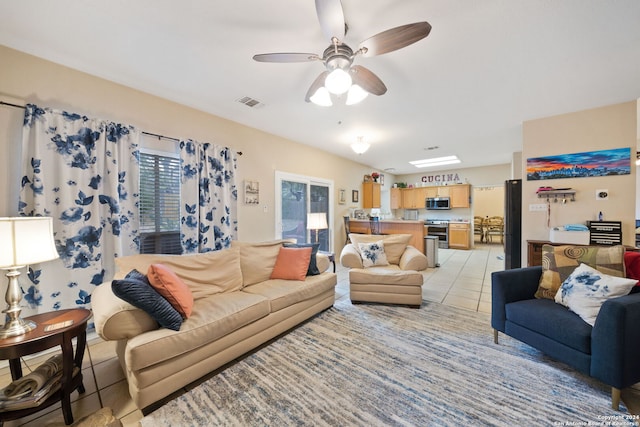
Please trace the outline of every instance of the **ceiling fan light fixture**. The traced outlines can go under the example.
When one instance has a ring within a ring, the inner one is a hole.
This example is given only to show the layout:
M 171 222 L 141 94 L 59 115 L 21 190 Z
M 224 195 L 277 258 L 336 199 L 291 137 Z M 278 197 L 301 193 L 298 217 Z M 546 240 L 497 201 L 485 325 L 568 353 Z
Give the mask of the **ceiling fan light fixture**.
M 329 107 L 333 105 L 331 99 L 329 92 L 325 87 L 321 87 L 308 99 L 314 104 L 325 107 Z
M 363 88 L 356 84 L 354 84 L 349 88 L 347 96 L 346 105 L 353 105 L 357 104 L 362 101 L 367 97 L 369 93 L 363 89 Z
M 367 151 L 370 147 L 370 144 L 363 141 L 363 137 L 359 136 L 356 143 L 351 144 L 351 147 L 353 151 L 357 154 L 362 154 Z
M 352 84 L 352 79 L 350 75 L 344 70 L 340 68 L 336 68 L 326 77 L 325 82 L 325 86 L 327 90 L 331 93 L 338 95 L 344 94 L 348 91 Z

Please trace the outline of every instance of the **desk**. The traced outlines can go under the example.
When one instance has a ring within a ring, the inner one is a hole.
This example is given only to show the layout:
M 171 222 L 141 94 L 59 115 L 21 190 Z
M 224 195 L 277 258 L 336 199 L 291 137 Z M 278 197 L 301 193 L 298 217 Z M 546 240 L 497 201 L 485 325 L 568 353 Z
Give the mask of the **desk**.
M 25 318 L 34 321 L 37 325 L 35 329 L 25 334 L 0 340 L 0 360 L 9 360 L 12 379 L 14 380 L 22 377 L 20 358 L 26 355 L 34 354 L 59 345 L 62 349 L 63 361 L 63 367 L 62 384 L 59 390 L 37 407 L 16 410 L 12 411 L 0 412 L 0 423 L 9 420 L 18 419 L 39 411 L 61 401 L 65 424 L 69 425 L 73 423 L 73 417 L 71 409 L 70 394 L 77 389 L 81 393 L 85 392 L 82 380 L 82 362 L 86 344 L 86 325 L 92 315 L 90 311 L 85 309 L 69 309 L 40 314 Z M 76 352 L 74 356 L 72 341 L 77 336 Z M 57 328 L 52 328 L 53 325 L 65 324 L 66 322 L 71 324 Z M 73 372 L 75 367 L 80 369 L 74 377 Z

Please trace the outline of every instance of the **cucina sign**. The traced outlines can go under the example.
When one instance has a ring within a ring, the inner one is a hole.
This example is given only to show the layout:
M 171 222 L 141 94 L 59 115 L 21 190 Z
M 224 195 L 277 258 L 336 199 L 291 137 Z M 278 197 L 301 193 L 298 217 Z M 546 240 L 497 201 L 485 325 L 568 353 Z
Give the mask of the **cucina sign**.
M 446 174 L 441 174 L 422 176 L 421 181 L 424 183 L 457 183 L 461 182 L 458 173 L 448 173 Z

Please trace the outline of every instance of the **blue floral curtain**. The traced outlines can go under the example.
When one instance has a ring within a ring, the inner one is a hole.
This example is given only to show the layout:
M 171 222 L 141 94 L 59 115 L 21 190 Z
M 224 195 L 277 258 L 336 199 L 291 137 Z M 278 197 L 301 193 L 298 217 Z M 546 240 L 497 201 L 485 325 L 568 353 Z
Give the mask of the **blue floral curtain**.
M 235 176 L 237 165 L 237 155 L 230 148 L 189 140 L 180 141 L 181 172 L 181 245 L 184 253 L 196 253 L 222 249 L 230 246 L 232 240 L 237 239 L 237 188 L 235 182 Z
M 114 274 L 114 257 L 138 253 L 137 238 L 139 225 L 138 204 L 139 179 L 138 146 L 141 132 L 133 127 L 48 108 L 41 108 L 31 104 L 26 107 L 23 131 L 22 164 L 23 172 L 19 211 L 22 216 L 52 216 L 54 226 L 54 235 L 60 259 L 30 267 L 27 280 L 21 280 L 28 307 L 23 310 L 24 315 L 65 308 L 88 307 L 93 288 Z

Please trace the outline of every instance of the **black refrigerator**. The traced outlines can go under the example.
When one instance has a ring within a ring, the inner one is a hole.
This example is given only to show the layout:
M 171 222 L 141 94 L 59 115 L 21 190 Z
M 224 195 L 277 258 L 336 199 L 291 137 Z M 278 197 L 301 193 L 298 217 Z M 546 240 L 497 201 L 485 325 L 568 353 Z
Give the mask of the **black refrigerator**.
M 505 202 L 504 229 L 505 269 L 513 269 L 521 267 L 521 259 L 522 235 L 521 231 L 522 225 L 522 180 L 518 179 L 516 180 L 509 180 L 505 181 Z

